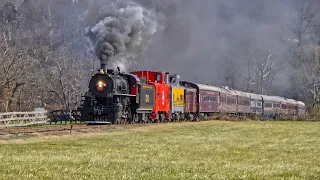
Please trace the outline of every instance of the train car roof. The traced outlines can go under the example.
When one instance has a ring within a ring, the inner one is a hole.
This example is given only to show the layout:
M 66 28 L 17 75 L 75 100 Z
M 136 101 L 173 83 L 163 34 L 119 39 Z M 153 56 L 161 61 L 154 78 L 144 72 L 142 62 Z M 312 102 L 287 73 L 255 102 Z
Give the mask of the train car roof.
M 244 92 L 235 90 L 233 91 L 239 96 L 250 98 L 251 98 L 249 94 L 249 93 Z
M 298 102 L 292 99 L 286 99 L 288 103 L 294 104 L 298 104 L 296 103 Z
M 220 88 L 222 93 L 224 93 L 232 95 L 237 95 L 237 93 L 233 90 L 226 89 L 222 88 Z
M 126 75 L 132 76 L 134 78 L 136 78 L 134 79 L 138 82 L 136 83 L 139 83 L 141 82 L 140 78 L 136 75 L 129 73 L 123 73 Z
M 163 71 L 158 71 L 144 70 L 140 70 L 136 71 L 130 71 L 130 73 L 137 73 L 141 72 L 152 73 L 166 73 Z
M 274 96 L 280 99 L 280 102 L 288 102 L 286 98 L 278 96 Z
M 189 91 L 196 92 L 197 90 L 195 88 L 191 87 L 186 87 L 180 86 Z
M 260 100 L 262 100 L 262 95 L 258 94 L 250 93 L 246 93 L 249 94 L 251 99 Z
M 297 101 L 297 104 L 301 106 L 306 106 L 304 105 L 306 104 L 301 101 Z
M 193 83 L 196 85 L 197 85 L 200 90 L 205 90 L 210 91 L 221 92 L 221 89 L 218 87 L 209 85 L 199 84 Z
M 273 96 L 261 95 L 263 98 L 263 100 L 270 101 L 280 102 L 281 101 L 279 97 Z

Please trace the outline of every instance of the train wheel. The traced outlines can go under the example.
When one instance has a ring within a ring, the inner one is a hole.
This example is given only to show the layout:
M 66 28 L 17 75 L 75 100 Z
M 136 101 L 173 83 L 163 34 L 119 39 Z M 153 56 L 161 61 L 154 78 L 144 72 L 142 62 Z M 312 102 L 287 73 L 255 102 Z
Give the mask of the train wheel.
M 138 120 L 138 115 L 136 113 L 133 117 L 132 122 L 131 120 L 131 124 L 135 124 Z
M 153 123 L 153 120 L 150 114 L 147 114 L 147 119 L 148 123 Z
M 159 120 L 160 118 L 160 123 L 164 122 L 165 121 L 165 117 L 164 114 L 161 114 Z

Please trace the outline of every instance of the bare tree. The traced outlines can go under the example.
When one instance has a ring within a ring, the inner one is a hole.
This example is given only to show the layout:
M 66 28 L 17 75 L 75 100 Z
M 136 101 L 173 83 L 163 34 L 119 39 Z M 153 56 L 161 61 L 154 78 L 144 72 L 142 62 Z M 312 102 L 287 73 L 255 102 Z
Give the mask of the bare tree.
M 8 3 L 0 8 L 0 96 L 1 107 L 5 103 L 4 110 L 31 110 L 36 107 L 42 106 L 48 108 L 63 108 L 67 109 L 74 108 L 80 101 L 80 96 L 87 88 L 88 79 L 90 75 L 86 72 L 90 71 L 87 65 L 91 65 L 91 60 L 87 59 L 83 52 L 85 51 L 83 33 L 84 26 L 79 22 L 79 14 L 84 10 L 80 8 L 81 2 L 75 3 L 68 1 L 58 0 L 59 2 L 48 0 L 34 0 L 32 1 L 24 1 L 18 10 L 12 3 Z
M 292 87 L 289 92 L 292 96 L 297 98 L 303 100 L 309 104 L 315 104 L 317 101 L 319 92 L 317 90 L 320 85 L 319 72 L 319 68 L 315 59 L 315 48 L 317 44 L 320 32 L 319 25 L 315 23 L 314 19 L 320 15 L 320 8 L 315 0 L 300 0 L 295 5 L 296 14 L 293 20 L 294 24 L 293 31 L 298 41 L 297 46 L 294 51 L 292 61 L 290 62 L 293 68 L 291 78 Z

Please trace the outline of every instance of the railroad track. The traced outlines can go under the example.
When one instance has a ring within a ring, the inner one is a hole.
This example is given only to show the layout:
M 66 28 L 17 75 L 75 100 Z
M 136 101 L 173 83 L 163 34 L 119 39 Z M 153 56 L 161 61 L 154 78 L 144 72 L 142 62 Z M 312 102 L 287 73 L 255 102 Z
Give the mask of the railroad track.
M 128 127 L 132 126 L 141 125 L 142 124 L 124 124 L 100 125 L 89 125 L 89 126 L 86 124 L 74 124 L 72 125 L 50 126 L 34 127 L 12 128 L 4 128 L 0 129 L 0 136 L 7 135 L 13 135 L 26 134 L 41 133 L 56 132 L 77 131 L 89 129 L 100 129 L 111 128 Z

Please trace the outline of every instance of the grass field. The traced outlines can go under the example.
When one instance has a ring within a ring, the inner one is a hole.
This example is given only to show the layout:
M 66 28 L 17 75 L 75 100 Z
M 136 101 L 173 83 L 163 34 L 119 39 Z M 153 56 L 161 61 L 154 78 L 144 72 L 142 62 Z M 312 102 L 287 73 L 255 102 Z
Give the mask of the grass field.
M 213 122 L 159 124 L 146 127 L 136 127 L 114 130 L 110 132 L 99 132 L 78 134 L 46 135 L 21 139 L 0 140 L 0 179 L 320 179 L 320 124 L 316 122 L 249 122 L 229 122 L 211 121 Z

